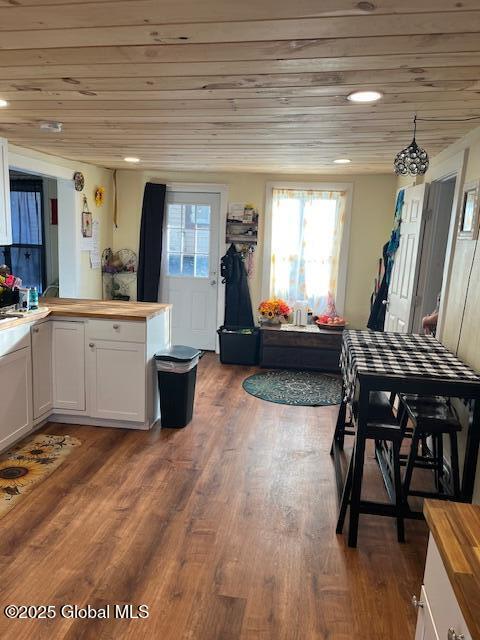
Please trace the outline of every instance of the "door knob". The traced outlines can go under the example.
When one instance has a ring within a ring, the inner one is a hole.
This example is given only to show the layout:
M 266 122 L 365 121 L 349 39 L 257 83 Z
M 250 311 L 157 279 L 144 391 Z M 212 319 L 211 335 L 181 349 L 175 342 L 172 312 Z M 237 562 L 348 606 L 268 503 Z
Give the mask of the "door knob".
M 37 334 L 38 332 L 39 334 L 39 328 L 35 328 L 34 327 L 33 332 Z
M 215 286 L 217 283 L 218 282 L 214 279 L 212 280 L 211 280 L 210 284 L 211 286 Z
M 92 348 L 96 347 L 95 346 L 95 344 L 91 342 L 90 344 L 89 342 L 89 347 Z
M 464 640 L 465 638 L 464 634 L 457 634 L 454 629 L 455 628 L 449 628 L 447 637 L 448 639 L 449 640 Z
M 420 600 L 414 595 L 413 595 L 411 599 L 412 606 L 417 609 L 419 609 L 424 607 L 424 603 Z

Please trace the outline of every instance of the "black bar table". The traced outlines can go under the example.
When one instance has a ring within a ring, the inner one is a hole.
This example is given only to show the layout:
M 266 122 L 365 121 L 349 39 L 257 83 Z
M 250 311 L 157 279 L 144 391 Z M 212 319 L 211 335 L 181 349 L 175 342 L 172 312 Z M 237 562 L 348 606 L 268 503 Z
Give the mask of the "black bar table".
M 358 399 L 356 443 L 354 450 L 353 480 L 350 500 L 349 545 L 355 547 L 357 541 L 359 513 L 361 504 L 361 491 L 365 445 L 365 438 L 361 436 L 368 422 L 369 395 L 371 391 L 382 391 L 395 394 L 408 393 L 423 395 L 438 395 L 472 400 L 473 404 L 468 427 L 461 491 L 462 501 L 471 502 L 473 493 L 480 441 L 480 375 L 461 361 L 432 336 L 347 330 L 343 336 L 341 363 L 345 396 L 341 406 L 332 448 L 342 448 L 345 424 L 345 406 L 355 395 Z M 385 515 L 389 510 L 389 505 L 385 505 Z

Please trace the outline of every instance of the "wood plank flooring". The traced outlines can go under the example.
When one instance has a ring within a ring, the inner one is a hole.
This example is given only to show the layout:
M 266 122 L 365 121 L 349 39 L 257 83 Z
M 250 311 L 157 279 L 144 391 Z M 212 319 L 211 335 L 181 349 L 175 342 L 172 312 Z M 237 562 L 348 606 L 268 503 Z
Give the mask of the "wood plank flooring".
M 428 530 L 424 522 L 407 521 L 407 545 L 398 545 L 393 520 L 362 516 L 358 550 L 347 549 L 345 537 L 335 535 L 337 506 L 333 466 L 328 453 L 337 407 L 310 408 L 276 405 L 253 398 L 242 391 L 241 382 L 253 369 L 220 365 L 216 356 L 208 355 L 200 362 L 195 419 L 187 429 L 144 432 L 50 424 L 44 429 L 51 433 L 70 433 L 84 443 L 67 461 L 0 522 L 0 637 L 4 640 L 43 639 L 278 640 L 406 639 L 414 636 L 414 612 L 408 603 L 412 594 L 420 591 Z M 6 620 L 2 608 L 10 604 L 95 605 L 119 603 L 148 604 L 151 616 L 146 620 Z M 371 452 L 366 471 L 366 496 L 380 498 L 384 495 Z

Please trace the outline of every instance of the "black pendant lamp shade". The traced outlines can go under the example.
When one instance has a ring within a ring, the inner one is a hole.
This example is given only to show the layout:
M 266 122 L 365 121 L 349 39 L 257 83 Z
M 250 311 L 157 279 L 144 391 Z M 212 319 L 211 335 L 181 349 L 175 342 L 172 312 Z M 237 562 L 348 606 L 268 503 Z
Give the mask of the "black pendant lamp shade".
M 429 158 L 427 152 L 416 143 L 415 134 L 416 136 L 416 113 L 414 119 L 414 132 L 413 139 L 410 145 L 401 151 L 395 156 L 394 163 L 395 175 L 421 175 L 425 174 L 429 166 Z

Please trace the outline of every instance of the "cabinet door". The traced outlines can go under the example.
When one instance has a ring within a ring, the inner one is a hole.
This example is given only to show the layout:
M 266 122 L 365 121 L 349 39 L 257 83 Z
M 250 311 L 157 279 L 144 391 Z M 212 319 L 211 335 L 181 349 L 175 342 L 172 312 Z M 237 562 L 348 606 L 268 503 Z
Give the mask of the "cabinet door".
M 426 615 L 425 620 L 424 633 L 423 640 L 439 640 L 431 615 Z
M 33 414 L 35 419 L 50 412 L 53 406 L 53 382 L 52 359 L 52 322 L 45 322 L 33 327 L 32 328 L 32 355 L 33 377 Z
M 80 322 L 54 321 L 52 325 L 52 351 L 53 373 L 53 408 L 78 411 L 85 411 L 85 358 L 84 335 L 84 324 Z
M 425 613 L 423 607 L 419 607 L 418 609 L 416 629 L 415 636 L 414 640 L 425 640 Z
M 427 595 L 423 586 L 422 585 L 420 600 L 421 605 L 418 609 L 417 627 L 416 628 L 415 640 L 439 640 L 435 626 Z
M 0 357 L 0 387 L 2 391 L 0 418 L 0 449 L 4 449 L 8 445 L 30 431 L 33 425 L 32 412 L 32 382 L 31 359 L 31 349 L 27 347 L 4 356 Z
M 0 137 L 0 245 L 10 245 L 12 242 L 11 220 L 10 203 L 9 173 L 8 156 L 8 145 L 6 140 Z
M 145 422 L 145 379 L 146 373 L 145 344 L 112 341 L 92 340 L 87 343 L 87 380 L 88 414 L 92 417 L 139 422 Z
M 447 638 L 449 629 L 453 628 L 458 637 L 463 635 L 464 640 L 472 640 L 460 607 L 452 587 L 444 564 L 434 538 L 430 532 L 424 578 L 424 588 L 438 636 L 443 640 Z

